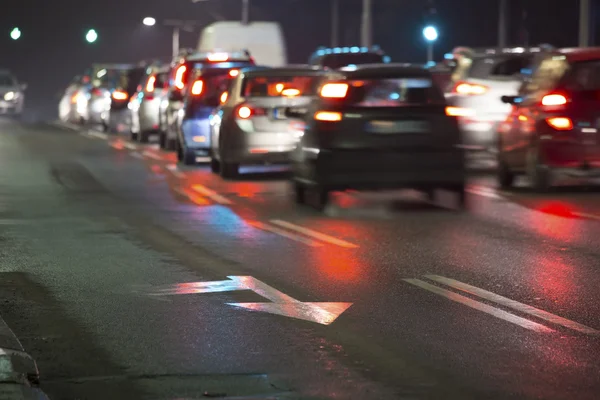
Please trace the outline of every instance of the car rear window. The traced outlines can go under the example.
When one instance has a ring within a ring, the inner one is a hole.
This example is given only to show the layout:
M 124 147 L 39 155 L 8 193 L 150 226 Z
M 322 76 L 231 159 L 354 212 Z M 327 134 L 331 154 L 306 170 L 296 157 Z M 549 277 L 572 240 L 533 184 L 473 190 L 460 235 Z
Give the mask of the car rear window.
M 233 78 L 230 74 L 231 69 L 227 68 L 216 68 L 203 71 L 197 73 L 195 80 L 201 79 L 203 82 L 203 87 L 202 94 L 193 98 L 194 103 L 201 103 L 211 107 L 216 107 L 220 105 L 220 99 L 222 94 L 227 91 L 230 83 Z
M 530 68 L 533 57 L 528 55 L 521 55 L 517 56 L 511 55 L 510 56 L 494 57 L 482 57 L 473 59 L 467 75 L 469 78 L 476 79 L 505 78 L 515 78 L 519 77 L 523 70 Z
M 328 54 L 317 60 L 316 64 L 326 68 L 337 69 L 350 65 L 372 64 L 383 63 L 385 56 L 381 54 L 373 53 L 345 53 L 343 54 Z
M 530 95 L 540 92 L 545 92 L 554 88 L 565 73 L 568 70 L 569 66 L 564 57 L 560 56 L 553 56 L 543 60 L 533 74 L 530 80 L 526 84 L 522 91 L 523 94 Z
M 589 61 L 573 63 L 571 66 L 565 83 L 568 89 L 578 91 L 596 91 L 600 90 L 600 60 L 592 60 L 594 61 Z
M 440 90 L 429 77 L 412 77 L 410 78 L 400 78 L 374 79 L 355 81 L 348 81 L 351 88 L 347 97 L 349 102 L 358 107 L 397 107 L 409 105 L 444 104 L 444 97 Z
M 312 96 L 316 95 L 320 81 L 320 76 L 271 76 L 267 77 L 263 76 L 245 78 L 242 87 L 242 97 L 276 97 L 281 96 L 283 91 L 287 89 L 294 89 L 298 91 L 300 96 Z

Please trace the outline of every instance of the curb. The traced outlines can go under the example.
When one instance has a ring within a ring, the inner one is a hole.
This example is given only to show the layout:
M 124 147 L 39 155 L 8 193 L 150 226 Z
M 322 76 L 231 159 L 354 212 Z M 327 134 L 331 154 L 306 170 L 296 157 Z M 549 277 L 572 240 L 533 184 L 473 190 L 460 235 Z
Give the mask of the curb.
M 39 385 L 39 372 L 34 359 L 28 354 L 25 351 L 18 339 L 0 316 L 0 399 L 27 399 L 48 400 L 47 396 L 36 387 Z

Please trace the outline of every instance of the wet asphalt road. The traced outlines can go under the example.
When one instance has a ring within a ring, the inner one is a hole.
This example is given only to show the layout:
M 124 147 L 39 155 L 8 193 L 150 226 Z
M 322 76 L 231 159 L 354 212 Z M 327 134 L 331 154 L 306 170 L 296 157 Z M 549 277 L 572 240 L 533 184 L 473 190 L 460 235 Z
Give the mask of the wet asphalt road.
M 549 194 L 533 194 L 523 186 L 509 192 L 497 191 L 492 175 L 478 174 L 470 178 L 468 212 L 452 211 L 453 197 L 442 192 L 436 205 L 411 192 L 382 194 L 338 193 L 324 215 L 292 204 L 284 169 L 249 168 L 239 181 L 224 181 L 202 165 L 192 168 L 176 166 L 175 154 L 162 152 L 154 145 L 132 144 L 117 136 L 45 125 L 26 125 L 0 120 L 0 314 L 39 365 L 42 389 L 53 399 L 129 399 L 238 398 L 259 399 L 598 399 L 600 382 L 600 190 L 587 186 L 564 186 Z M 217 282 L 211 284 L 181 285 L 192 282 Z

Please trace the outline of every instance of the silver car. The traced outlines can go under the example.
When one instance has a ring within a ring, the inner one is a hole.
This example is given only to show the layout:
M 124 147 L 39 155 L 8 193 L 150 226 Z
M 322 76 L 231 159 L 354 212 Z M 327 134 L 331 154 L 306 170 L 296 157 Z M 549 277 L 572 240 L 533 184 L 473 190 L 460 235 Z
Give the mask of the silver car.
M 24 103 L 24 92 L 26 88 L 26 84 L 20 84 L 12 73 L 7 70 L 0 70 L 0 115 L 5 115 L 20 116 L 22 112 Z
M 297 143 L 301 132 L 292 128 L 293 119 L 306 112 L 310 103 L 316 95 L 322 79 L 327 72 L 317 67 L 303 66 L 291 66 L 282 68 L 270 69 L 258 67 L 241 70 L 238 76 L 232 80 L 228 90 L 222 97 L 222 105 L 214 111 L 210 119 L 211 133 L 211 168 L 214 173 L 219 172 L 225 178 L 234 178 L 238 175 L 240 165 L 288 163 L 290 154 Z
M 141 89 L 137 95 L 137 100 L 130 102 L 129 107 L 132 113 L 131 122 L 131 128 L 132 140 L 138 140 L 143 143 L 147 142 L 150 135 L 159 132 L 160 125 L 161 107 L 166 106 L 169 80 L 170 67 L 149 66 L 146 75 L 141 83 Z

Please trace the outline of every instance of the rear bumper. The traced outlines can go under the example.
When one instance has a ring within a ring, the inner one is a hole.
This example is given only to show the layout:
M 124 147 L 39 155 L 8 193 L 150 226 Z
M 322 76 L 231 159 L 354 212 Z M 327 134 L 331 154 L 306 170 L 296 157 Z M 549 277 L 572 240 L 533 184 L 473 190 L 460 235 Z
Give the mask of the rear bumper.
M 324 151 L 313 159 L 307 159 L 303 162 L 294 164 L 294 179 L 303 183 L 322 186 L 335 190 L 355 189 L 360 190 L 451 187 L 464 184 L 466 177 L 464 156 L 462 151 L 419 153 L 354 151 L 334 152 Z
M 264 147 L 256 148 L 250 147 L 252 148 L 242 148 L 232 149 L 228 151 L 225 161 L 230 162 L 249 165 L 260 164 L 289 164 L 290 160 L 291 148 L 273 147 Z
M 208 150 L 211 146 L 210 124 L 208 118 L 204 119 L 185 119 L 182 121 L 181 130 L 186 147 L 193 149 L 204 149 Z

